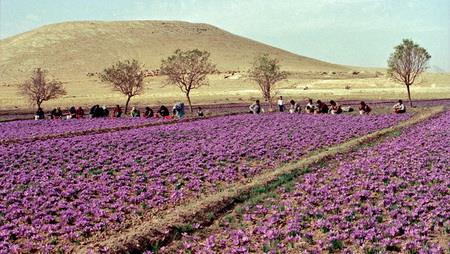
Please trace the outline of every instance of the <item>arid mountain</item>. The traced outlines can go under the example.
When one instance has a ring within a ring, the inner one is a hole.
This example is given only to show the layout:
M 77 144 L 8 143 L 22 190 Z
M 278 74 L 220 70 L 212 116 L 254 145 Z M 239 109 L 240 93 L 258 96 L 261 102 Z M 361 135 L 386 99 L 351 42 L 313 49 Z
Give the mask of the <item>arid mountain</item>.
M 48 69 L 52 75 L 66 81 L 83 79 L 90 72 L 98 72 L 115 61 L 124 59 L 135 58 L 144 63 L 148 69 L 158 68 L 162 59 L 174 52 L 177 48 L 186 49 L 196 48 L 211 51 L 211 57 L 221 71 L 246 70 L 255 56 L 261 53 L 267 53 L 280 59 L 283 69 L 291 72 L 318 71 L 347 71 L 346 67 L 325 62 L 302 56 L 239 36 L 230 33 L 210 25 L 167 21 L 135 21 L 93 22 L 70 22 L 48 25 L 28 32 L 4 39 L 0 41 L 0 82 L 18 81 L 28 77 L 31 70 L 37 67 Z

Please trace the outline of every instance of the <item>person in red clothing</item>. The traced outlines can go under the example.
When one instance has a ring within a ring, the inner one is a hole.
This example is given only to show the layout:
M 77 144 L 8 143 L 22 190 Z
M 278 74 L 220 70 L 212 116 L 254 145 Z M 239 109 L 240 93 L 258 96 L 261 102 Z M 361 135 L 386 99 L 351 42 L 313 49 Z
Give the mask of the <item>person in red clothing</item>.
M 121 117 L 122 113 L 122 110 L 120 106 L 118 105 L 117 104 L 115 108 L 114 108 L 112 117 L 116 118 Z
M 315 113 L 318 114 L 327 114 L 329 110 L 328 106 L 320 100 L 317 100 L 317 104 Z
M 76 117 L 77 119 L 84 118 L 84 111 L 82 107 L 78 107 L 78 109 L 76 111 Z

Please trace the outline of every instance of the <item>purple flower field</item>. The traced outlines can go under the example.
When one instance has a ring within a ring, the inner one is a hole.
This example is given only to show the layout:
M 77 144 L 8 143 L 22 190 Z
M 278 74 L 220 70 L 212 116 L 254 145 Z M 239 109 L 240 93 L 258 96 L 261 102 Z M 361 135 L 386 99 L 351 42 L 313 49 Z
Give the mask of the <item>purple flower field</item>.
M 88 118 L 84 119 L 56 120 L 41 120 L 37 121 L 33 120 L 27 120 L 6 122 L 0 123 L 0 141 L 15 139 L 25 139 L 42 136 L 67 133 L 112 128 L 131 126 L 137 126 L 153 122 L 163 121 L 160 119 L 132 118 L 95 118 L 93 119 Z
M 208 119 L 198 121 L 73 137 L 4 145 L 0 145 L 0 251 L 5 253 L 62 251 L 100 232 L 120 229 L 126 219 L 180 203 L 207 191 L 212 192 L 229 183 L 242 180 L 285 162 L 298 159 L 309 151 L 328 146 L 390 126 L 408 118 L 408 115 L 383 115 L 375 116 L 266 114 L 261 116 L 241 115 Z
M 213 233 L 201 239 L 196 236 L 185 235 L 180 244 L 185 251 L 196 253 L 369 253 L 448 253 L 449 248 L 450 218 L 450 170 L 449 166 L 450 154 L 450 111 L 437 118 L 406 129 L 400 136 L 390 138 L 382 143 L 337 158 L 331 166 L 318 167 L 311 172 L 299 177 L 293 186 L 281 187 L 276 190 L 276 196 L 254 204 L 244 205 L 240 212 L 236 211 L 231 217 L 223 220 L 219 228 Z

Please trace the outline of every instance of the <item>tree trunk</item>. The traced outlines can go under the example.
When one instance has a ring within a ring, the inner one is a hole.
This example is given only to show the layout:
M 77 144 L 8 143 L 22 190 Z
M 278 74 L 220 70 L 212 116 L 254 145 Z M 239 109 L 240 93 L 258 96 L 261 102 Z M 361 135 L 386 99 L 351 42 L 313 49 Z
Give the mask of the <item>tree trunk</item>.
M 41 104 L 42 102 L 37 101 L 37 107 L 40 108 L 41 106 Z
M 188 102 L 191 114 L 193 113 L 193 109 L 189 93 L 186 93 L 186 95 Z
M 127 99 L 124 112 L 124 115 L 128 114 L 127 113 L 129 102 L 131 98 L 131 96 L 128 96 Z
M 411 98 L 410 89 L 410 85 L 408 84 L 406 84 L 408 96 L 409 102 L 411 107 L 413 107 L 412 101 Z
M 267 100 L 269 104 L 269 112 L 273 112 L 273 108 L 272 99 L 270 95 L 267 97 Z

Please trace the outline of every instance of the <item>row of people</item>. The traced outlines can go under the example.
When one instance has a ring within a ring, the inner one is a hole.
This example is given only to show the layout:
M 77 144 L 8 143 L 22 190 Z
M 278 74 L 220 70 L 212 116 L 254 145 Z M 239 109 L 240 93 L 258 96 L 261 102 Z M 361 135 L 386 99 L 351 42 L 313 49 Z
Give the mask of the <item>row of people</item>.
M 184 103 L 179 103 L 175 104 L 172 109 L 172 116 L 171 115 L 169 110 L 166 106 L 162 105 L 156 113 L 149 107 L 147 106 L 142 114 L 137 107 L 132 107 L 130 114 L 131 117 L 157 118 L 161 117 L 164 118 L 173 118 L 173 117 L 182 118 L 185 116 L 185 108 Z M 99 118 L 108 117 L 117 118 L 122 117 L 123 113 L 122 109 L 118 104 L 113 108 L 112 115 L 106 106 L 100 107 L 99 105 L 95 105 L 90 108 L 89 114 L 90 118 Z M 67 114 L 64 114 L 60 107 L 55 108 L 49 113 L 48 118 L 51 119 L 60 119 L 64 118 L 69 119 L 79 119 L 85 117 L 85 113 L 82 107 L 78 107 L 78 110 L 73 106 L 68 109 Z M 35 114 L 35 120 L 45 119 L 45 113 L 43 109 L 39 107 Z M 201 107 L 197 107 L 197 117 L 205 117 Z
M 306 113 L 313 114 L 340 114 L 344 112 L 352 112 L 354 109 L 350 107 L 343 107 L 337 103 L 333 100 L 330 100 L 328 105 L 320 100 L 318 100 L 314 104 L 312 98 L 310 98 L 308 98 L 304 109 Z M 264 112 L 259 100 L 257 100 L 249 107 L 250 113 L 259 114 Z M 301 105 L 293 100 L 290 100 L 289 105 L 289 113 L 301 113 L 302 109 Z M 361 115 L 368 114 L 372 111 L 371 107 L 362 100 L 359 105 L 359 112 Z M 393 113 L 406 113 L 406 108 L 401 99 L 393 107 Z M 280 96 L 277 102 L 278 110 L 280 112 L 284 112 L 286 108 L 282 96 Z

